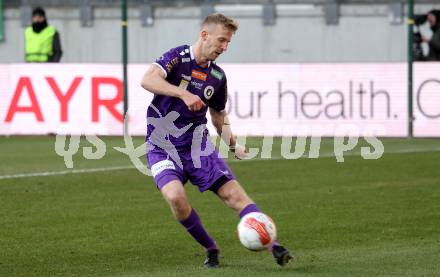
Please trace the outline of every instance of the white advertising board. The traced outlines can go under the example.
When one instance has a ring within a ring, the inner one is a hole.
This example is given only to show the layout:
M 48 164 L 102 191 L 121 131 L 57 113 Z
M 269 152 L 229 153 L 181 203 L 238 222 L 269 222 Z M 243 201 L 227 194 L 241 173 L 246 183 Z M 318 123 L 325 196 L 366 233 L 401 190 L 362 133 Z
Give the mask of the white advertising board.
M 408 124 L 407 67 L 405 63 L 337 63 L 333 64 L 227 64 L 221 65 L 228 77 L 228 103 L 226 108 L 232 122 L 235 133 L 239 135 L 282 136 L 310 135 L 329 136 L 358 133 L 363 136 L 370 135 L 399 137 L 408 135 Z M 9 64 L 0 66 L 0 135 L 61 133 L 73 134 L 122 135 L 122 123 L 123 99 L 122 66 L 113 64 Z M 440 63 L 417 63 L 414 67 L 414 135 L 419 136 L 440 136 Z M 129 108 L 129 130 L 132 135 L 144 135 L 146 127 L 146 109 L 153 95 L 140 87 L 140 81 L 149 65 L 131 64 L 128 70 Z
M 415 63 L 414 68 L 413 95 L 414 127 L 414 136 L 421 137 L 440 137 L 440 63 Z

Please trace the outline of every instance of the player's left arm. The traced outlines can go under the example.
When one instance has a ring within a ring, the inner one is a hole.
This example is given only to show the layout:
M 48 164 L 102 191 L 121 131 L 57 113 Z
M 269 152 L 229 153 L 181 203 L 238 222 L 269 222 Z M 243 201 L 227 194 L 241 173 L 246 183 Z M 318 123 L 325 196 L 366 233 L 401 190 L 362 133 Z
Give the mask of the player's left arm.
M 222 110 L 223 111 L 218 111 L 211 107 L 209 109 L 212 123 L 216 129 L 217 133 L 222 139 L 229 147 L 230 151 L 234 153 L 237 159 L 246 159 L 248 153 L 244 146 L 239 145 L 237 142 L 237 138 L 232 132 L 231 125 L 228 117 L 226 111 Z

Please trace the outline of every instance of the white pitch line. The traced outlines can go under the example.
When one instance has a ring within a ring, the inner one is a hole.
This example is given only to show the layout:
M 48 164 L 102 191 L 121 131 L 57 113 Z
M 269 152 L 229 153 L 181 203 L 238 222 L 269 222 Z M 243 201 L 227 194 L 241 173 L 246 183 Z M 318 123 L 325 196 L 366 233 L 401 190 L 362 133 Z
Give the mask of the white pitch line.
M 99 168 L 77 169 L 70 170 L 56 171 L 38 172 L 7 175 L 0 175 L 0 180 L 8 179 L 12 179 L 34 177 L 54 176 L 72 174 L 90 173 L 97 172 L 103 172 L 110 171 L 131 169 L 135 169 L 134 165 L 128 165 L 124 166 L 103 167 Z M 431 148 L 429 149 L 400 149 L 392 151 L 385 151 L 384 155 L 389 154 L 396 154 L 415 153 L 436 152 L 440 152 L 440 148 Z M 265 159 L 257 158 L 246 160 L 234 160 L 228 161 L 228 163 L 252 161 L 259 161 L 282 160 L 288 160 L 279 156 L 275 158 Z M 330 158 L 335 157 L 334 153 L 324 153 L 320 154 L 318 158 Z M 343 155 L 344 157 L 349 156 L 356 156 L 361 154 L 358 152 L 351 152 Z M 305 154 L 301 159 L 308 158 Z
M 388 154 L 396 154 L 417 153 L 418 153 L 440 152 L 440 147 L 434 147 L 436 148 L 418 149 L 399 149 L 391 151 L 385 151 L 383 155 L 381 156 Z M 234 160 L 228 161 L 228 163 L 232 162 L 255 161 L 260 161 L 281 160 L 296 160 L 294 159 L 288 159 L 281 157 L 276 157 L 272 158 L 257 158 L 245 160 Z M 328 152 L 330 153 L 323 153 L 319 154 L 319 157 L 315 158 L 310 158 L 310 159 L 328 158 L 332 158 L 336 157 L 334 153 Z M 343 157 L 352 156 L 361 156 L 361 152 L 351 152 L 343 154 Z M 302 159 L 309 158 L 308 156 L 309 155 L 304 155 L 297 159 Z
M 40 172 L 30 173 L 26 173 L 10 175 L 0 175 L 0 180 L 5 179 L 25 178 L 30 177 L 52 176 L 60 175 L 73 174 L 87 173 L 98 172 L 109 171 L 118 170 L 131 169 L 135 167 L 131 165 L 132 166 L 119 166 L 109 167 L 95 168 L 70 170 L 56 171 Z

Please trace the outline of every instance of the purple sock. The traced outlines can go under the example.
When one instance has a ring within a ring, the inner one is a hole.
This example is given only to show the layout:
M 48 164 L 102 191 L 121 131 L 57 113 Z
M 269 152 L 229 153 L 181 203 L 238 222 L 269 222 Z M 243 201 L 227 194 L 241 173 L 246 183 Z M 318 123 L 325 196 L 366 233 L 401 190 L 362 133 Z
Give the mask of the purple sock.
M 208 250 L 216 249 L 217 247 L 215 242 L 209 235 L 203 226 L 200 219 L 198 215 L 194 209 L 192 209 L 191 213 L 187 219 L 180 221 L 180 222 L 186 229 L 189 234 L 200 244 Z
M 255 203 L 247 205 L 242 211 L 241 211 L 239 215 L 240 217 L 241 218 L 250 213 L 255 212 L 261 212 L 259 208 L 254 204 Z
M 240 218 L 241 218 L 250 213 L 255 212 L 261 212 L 257 206 L 255 205 L 257 204 L 248 204 L 240 213 Z M 280 245 L 278 241 L 276 239 L 268 248 L 269 251 L 272 252 L 274 246 L 276 246 Z

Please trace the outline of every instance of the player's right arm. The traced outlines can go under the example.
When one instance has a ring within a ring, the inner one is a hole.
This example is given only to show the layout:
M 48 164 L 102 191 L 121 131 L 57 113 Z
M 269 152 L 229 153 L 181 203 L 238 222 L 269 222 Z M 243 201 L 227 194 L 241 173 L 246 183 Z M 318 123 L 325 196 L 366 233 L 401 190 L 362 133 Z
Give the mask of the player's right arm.
M 163 95 L 172 97 L 176 97 L 182 100 L 186 105 L 190 111 L 197 111 L 204 107 L 205 103 L 200 99 L 200 97 L 185 90 L 177 86 L 173 85 L 166 81 L 165 74 L 159 66 L 153 63 L 144 75 L 141 82 L 141 86 L 145 89 L 155 94 Z

